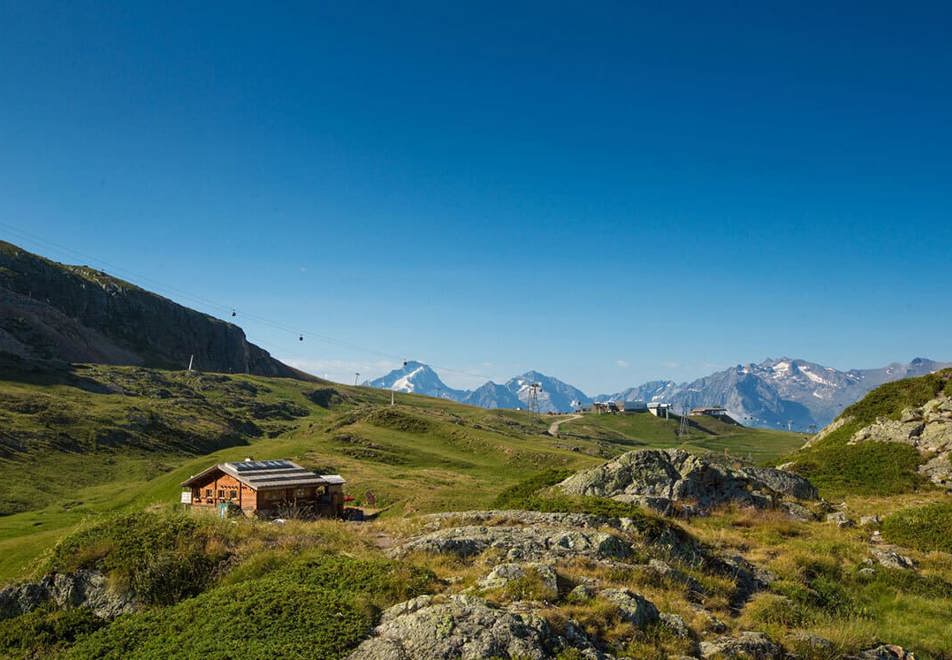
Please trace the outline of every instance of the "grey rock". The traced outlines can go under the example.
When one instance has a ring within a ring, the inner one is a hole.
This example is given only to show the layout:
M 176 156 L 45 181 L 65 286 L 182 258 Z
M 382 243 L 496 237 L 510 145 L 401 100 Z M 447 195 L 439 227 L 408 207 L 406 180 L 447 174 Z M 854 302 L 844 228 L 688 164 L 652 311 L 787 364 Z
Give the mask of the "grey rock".
M 671 613 L 660 613 L 659 618 L 662 625 L 677 638 L 686 639 L 690 639 L 694 635 L 681 616 Z
M 758 632 L 745 631 L 736 636 L 723 636 L 712 641 L 701 642 L 700 649 L 703 658 L 721 657 L 728 658 L 754 658 L 758 660 L 782 660 L 785 656 L 783 649 L 765 634 Z
M 450 658 L 471 659 L 493 657 L 539 659 L 553 657 L 566 648 L 577 648 L 585 658 L 604 658 L 578 628 L 574 628 L 572 641 L 555 633 L 542 617 L 518 614 L 491 606 L 480 598 L 455 594 L 442 601 L 434 599 L 420 602 L 415 598 L 412 605 L 401 604 L 385 612 L 370 638 L 361 643 L 349 657 L 353 660 L 414 660 L 422 658 Z
M 660 615 L 655 605 L 640 595 L 625 589 L 605 589 L 597 592 L 597 597 L 617 606 L 623 619 L 639 627 L 659 621 Z
M 910 558 L 899 553 L 891 548 L 876 547 L 869 550 L 878 563 L 883 566 L 889 568 L 905 570 L 914 570 L 916 566 L 915 562 Z
M 732 504 L 762 508 L 777 506 L 787 498 L 817 499 L 817 491 L 804 477 L 776 469 L 747 466 L 739 468 L 677 449 L 661 450 L 647 449 L 626 453 L 598 467 L 580 472 L 561 482 L 557 487 L 568 494 L 600 496 L 643 505 L 666 514 L 683 513 L 688 515 L 703 514 L 721 505 Z
M 58 608 L 83 607 L 91 609 L 96 616 L 106 619 L 112 619 L 121 614 L 132 611 L 137 604 L 131 594 L 118 593 L 110 589 L 104 575 L 98 571 L 80 570 L 72 574 L 58 574 L 46 576 L 37 582 L 14 585 L 0 590 L 0 619 L 12 618 L 31 611 L 48 602 L 53 602 Z
M 864 527 L 877 527 L 881 524 L 881 520 L 880 515 L 872 515 L 862 516 L 860 519 L 860 525 Z
M 855 525 L 854 521 L 849 518 L 845 512 L 841 511 L 828 514 L 825 518 L 826 522 L 834 524 L 840 528 L 847 528 L 854 527 Z

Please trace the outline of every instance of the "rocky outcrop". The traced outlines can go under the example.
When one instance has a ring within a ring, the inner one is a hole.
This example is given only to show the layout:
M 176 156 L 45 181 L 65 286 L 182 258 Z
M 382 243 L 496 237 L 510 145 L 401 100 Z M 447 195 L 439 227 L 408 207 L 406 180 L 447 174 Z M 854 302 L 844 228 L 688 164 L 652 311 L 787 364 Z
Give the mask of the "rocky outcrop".
M 464 526 L 439 530 L 413 539 L 395 549 L 392 554 L 401 555 L 416 551 L 440 554 L 452 554 L 463 558 L 478 555 L 492 548 L 497 549 L 507 562 L 532 561 L 556 558 L 585 557 L 593 559 L 624 558 L 632 553 L 631 545 L 619 537 L 607 532 L 584 529 L 572 529 L 561 527 L 507 527 Z
M 280 362 L 247 340 L 238 326 L 201 313 L 94 269 L 60 264 L 0 241 L 0 351 L 29 360 L 52 360 L 184 369 L 193 354 L 195 368 L 205 371 L 305 378 L 309 376 Z
M 472 596 L 455 595 L 442 599 L 424 596 L 397 605 L 385 611 L 371 637 L 365 641 L 348 657 L 352 660 L 414 660 L 420 658 L 445 658 L 478 659 L 492 657 L 538 659 L 554 657 L 569 648 L 576 648 L 583 658 L 604 658 L 579 630 L 574 630 L 571 640 L 558 634 L 540 617 L 529 614 L 516 613 L 489 605 L 486 601 Z
M 673 557 L 689 564 L 706 563 L 710 558 L 708 550 L 677 525 L 648 517 L 639 518 L 615 517 L 574 513 L 559 513 L 518 510 L 484 510 L 480 511 L 452 512 L 426 515 L 421 518 L 423 533 L 397 546 L 391 551 L 395 554 L 405 554 L 412 549 L 434 552 L 451 552 L 468 556 L 478 553 L 491 546 L 507 553 L 518 544 L 513 541 L 538 538 L 541 530 L 549 530 L 546 534 L 551 537 L 553 530 L 570 533 L 612 530 L 627 546 L 648 549 L 657 557 Z M 490 528 L 484 533 L 479 531 L 477 543 L 465 543 L 460 547 L 449 539 L 462 540 L 473 535 L 473 528 Z M 558 551 L 559 556 L 582 554 L 582 546 L 576 545 L 573 552 Z M 488 538 L 493 540 L 489 543 L 484 542 Z M 527 528 L 524 533 L 518 528 Z
M 648 449 L 626 453 L 598 467 L 577 473 L 558 484 L 557 488 L 568 494 L 602 496 L 620 501 L 640 504 L 666 514 L 698 515 L 707 513 L 717 507 L 730 504 L 760 508 L 780 507 L 787 510 L 797 517 L 803 517 L 805 508 L 790 500 L 810 500 L 819 498 L 816 489 L 803 477 L 777 469 L 748 466 L 738 467 L 677 449 L 661 450 Z
M 91 609 L 96 616 L 109 620 L 134 609 L 135 602 L 131 595 L 113 592 L 108 586 L 105 576 L 97 571 L 80 570 L 72 574 L 57 574 L 43 577 L 39 582 L 26 583 L 10 586 L 0 590 L 0 619 L 11 618 L 32 611 L 50 601 L 60 608 L 73 607 L 85 607 Z
M 952 489 L 952 398 L 943 393 L 923 405 L 904 409 L 898 419 L 880 418 L 875 422 L 856 431 L 849 441 L 850 445 L 865 442 L 893 442 L 911 445 L 930 458 L 918 470 L 935 484 Z

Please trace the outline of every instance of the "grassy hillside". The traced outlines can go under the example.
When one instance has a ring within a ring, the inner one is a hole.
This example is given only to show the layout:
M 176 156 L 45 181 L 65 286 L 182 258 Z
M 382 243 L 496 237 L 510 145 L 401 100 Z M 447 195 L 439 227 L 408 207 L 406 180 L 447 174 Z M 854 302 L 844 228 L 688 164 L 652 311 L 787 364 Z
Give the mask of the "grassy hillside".
M 500 491 L 520 480 L 548 468 L 579 469 L 637 446 L 676 446 L 676 423 L 647 416 L 591 416 L 564 424 L 561 439 L 545 434 L 551 419 L 515 411 L 486 410 L 419 396 L 398 394 L 391 409 L 389 392 L 289 379 L 163 371 L 132 367 L 80 365 L 69 370 L 7 371 L 8 379 L 0 382 L 0 507 L 0 580 L 15 576 L 68 529 L 88 517 L 177 501 L 178 483 L 213 463 L 253 456 L 259 459 L 288 457 L 309 468 L 346 475 L 348 493 L 361 500 L 371 490 L 384 516 L 488 506 Z M 687 447 L 697 450 L 730 451 L 768 461 L 801 442 L 797 435 L 740 428 L 711 420 L 693 430 Z
M 833 424 L 821 433 L 818 439 L 789 457 L 793 469 L 807 477 L 829 498 L 839 498 L 849 494 L 858 495 L 892 495 L 930 488 L 929 483 L 916 471 L 925 459 L 913 446 L 897 443 L 873 443 L 847 444 L 856 432 L 880 418 L 898 420 L 905 409 L 923 405 L 943 392 L 952 396 L 952 368 L 924 376 L 888 383 L 874 390 L 861 400 L 846 408 Z
M 499 561 L 495 554 L 468 560 L 413 554 L 396 563 L 380 550 L 420 524 L 406 513 L 497 507 L 597 513 L 633 518 L 642 539 L 674 535 L 680 547 L 700 545 L 728 556 L 741 555 L 771 571 L 777 579 L 747 601 L 736 601 L 732 580 L 706 568 L 664 556 L 703 588 L 700 604 L 733 632 L 761 629 L 806 657 L 841 657 L 886 639 L 916 650 L 917 657 L 946 658 L 952 590 L 952 565 L 948 558 L 948 498 L 935 490 L 881 497 L 844 491 L 850 517 L 875 513 L 884 516 L 883 537 L 902 546 L 920 568 L 914 572 L 869 567 L 869 530 L 790 520 L 770 511 L 729 510 L 676 523 L 609 499 L 556 496 L 545 488 L 569 473 L 633 448 L 683 446 L 694 451 L 727 451 L 768 464 L 804 441 L 801 435 L 741 428 L 695 417 L 687 438 L 677 438 L 678 422 L 645 415 L 589 415 L 563 423 L 559 439 L 545 434 L 553 418 L 512 411 L 491 411 L 413 395 L 399 395 L 391 408 L 389 392 L 285 379 L 88 366 L 65 372 L 35 372 L 0 381 L 2 503 L 10 513 L 0 518 L 0 580 L 87 568 L 104 571 L 111 585 L 131 588 L 148 607 L 109 624 L 80 609 L 54 610 L 48 607 L 0 623 L 0 655 L 7 657 L 148 657 L 221 654 L 223 648 L 242 648 L 247 658 L 305 654 L 337 657 L 349 653 L 377 620 L 381 609 L 421 593 L 452 593 L 470 588 Z M 314 469 L 345 474 L 348 493 L 362 500 L 372 490 L 384 512 L 373 523 L 223 521 L 208 515 L 183 515 L 175 505 L 179 482 L 212 463 L 249 457 L 288 457 Z M 568 617 L 622 656 L 655 658 L 688 651 L 688 642 L 655 628 L 635 629 L 603 602 L 569 597 L 569 588 L 593 576 L 605 586 L 635 590 L 700 631 L 706 626 L 694 587 L 644 571 L 573 560 L 559 563 L 560 592 L 541 613 L 556 627 Z M 798 646 L 803 631 L 829 638 L 834 646 L 827 656 L 816 656 Z M 488 599 L 505 604 L 535 587 L 528 581 L 515 591 L 489 592 Z

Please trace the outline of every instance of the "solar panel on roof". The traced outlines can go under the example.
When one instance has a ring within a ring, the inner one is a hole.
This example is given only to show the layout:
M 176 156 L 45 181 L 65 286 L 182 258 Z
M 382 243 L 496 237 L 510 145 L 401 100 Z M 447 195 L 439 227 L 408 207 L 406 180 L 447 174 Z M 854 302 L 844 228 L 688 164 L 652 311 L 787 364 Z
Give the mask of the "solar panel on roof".
M 296 467 L 288 461 L 280 460 L 269 460 L 265 461 L 246 461 L 229 464 L 238 472 L 245 472 L 258 470 L 279 469 L 288 469 Z

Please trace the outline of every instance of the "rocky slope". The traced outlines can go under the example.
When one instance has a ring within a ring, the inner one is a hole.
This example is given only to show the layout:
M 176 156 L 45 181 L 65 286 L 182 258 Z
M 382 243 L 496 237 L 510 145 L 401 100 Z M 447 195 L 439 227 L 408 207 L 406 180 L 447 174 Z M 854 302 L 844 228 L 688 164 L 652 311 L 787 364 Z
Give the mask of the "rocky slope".
M 893 402 L 886 398 L 887 405 L 869 415 L 864 407 L 856 411 L 847 408 L 844 414 L 809 442 L 806 447 L 818 446 L 836 434 L 848 434 L 847 446 L 854 446 L 872 442 L 883 443 L 895 443 L 912 446 L 919 451 L 924 460 L 919 467 L 919 472 L 933 483 L 952 490 L 952 368 L 935 374 L 917 388 L 916 397 L 899 397 Z M 890 396 L 887 391 L 882 398 Z
M 68 266 L 51 261 L 6 242 L 0 242 L 0 352 L 26 360 L 50 360 L 74 363 L 89 362 L 107 364 L 145 366 L 169 369 L 184 369 L 194 354 L 194 366 L 199 370 L 303 378 L 310 377 L 274 359 L 264 350 L 247 341 L 243 331 L 237 326 L 196 311 L 97 270 L 82 266 Z

